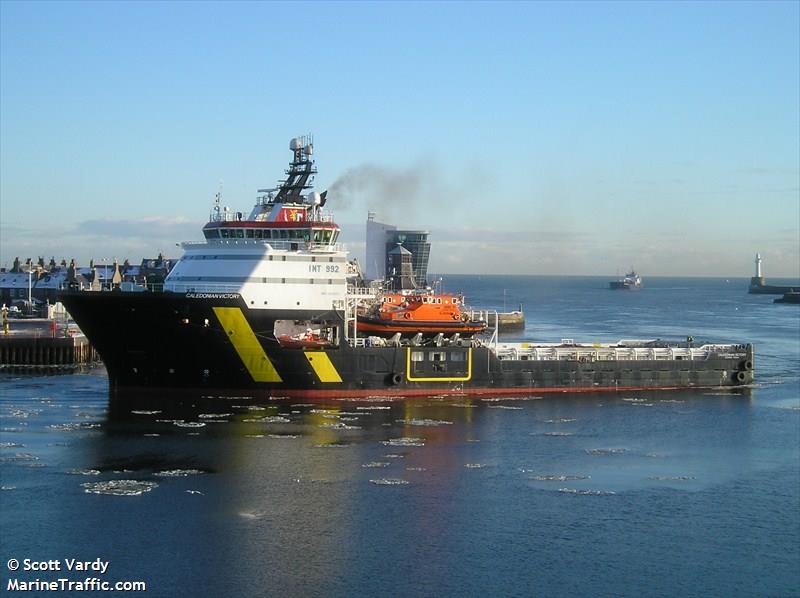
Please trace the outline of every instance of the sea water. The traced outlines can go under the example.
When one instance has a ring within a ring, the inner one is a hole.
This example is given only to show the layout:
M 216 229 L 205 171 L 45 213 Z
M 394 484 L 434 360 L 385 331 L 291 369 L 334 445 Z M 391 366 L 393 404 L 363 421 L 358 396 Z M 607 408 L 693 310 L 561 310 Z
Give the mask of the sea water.
M 0 376 L 0 581 L 5 592 L 9 583 L 40 583 L 68 583 L 144 581 L 150 596 L 800 596 L 800 308 L 773 302 L 773 296 L 746 294 L 747 280 L 648 278 L 640 292 L 610 291 L 601 278 L 448 276 L 444 290 L 464 292 L 472 306 L 525 310 L 527 339 L 593 341 L 645 338 L 754 342 L 757 384 L 748 390 L 531 395 L 500 399 L 440 398 L 392 402 L 378 395 L 367 400 L 318 403 L 201 398 L 178 406 L 167 394 L 154 400 L 109 403 L 104 370 L 65 376 Z M 67 570 L 68 561 L 88 564 L 84 570 Z

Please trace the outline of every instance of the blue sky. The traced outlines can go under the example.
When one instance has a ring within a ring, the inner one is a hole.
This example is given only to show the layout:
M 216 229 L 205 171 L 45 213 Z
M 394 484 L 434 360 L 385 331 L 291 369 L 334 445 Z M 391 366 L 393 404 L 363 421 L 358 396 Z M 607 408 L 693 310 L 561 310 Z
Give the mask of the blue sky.
M 402 227 L 424 227 L 432 232 L 431 271 L 612 275 L 633 265 L 645 275 L 751 276 L 753 254 L 762 252 L 767 277 L 800 276 L 800 2 L 365 3 L 12 2 L 0 1 L 0 266 L 9 266 L 15 257 L 139 258 L 159 252 L 179 256 L 178 241 L 196 239 L 222 180 L 224 203 L 248 211 L 258 188 L 274 185 L 289 160 L 288 140 L 297 134 L 314 134 L 320 190 L 331 186 L 347 174 L 382 173 L 329 201 L 355 255 L 361 253 L 367 209 Z

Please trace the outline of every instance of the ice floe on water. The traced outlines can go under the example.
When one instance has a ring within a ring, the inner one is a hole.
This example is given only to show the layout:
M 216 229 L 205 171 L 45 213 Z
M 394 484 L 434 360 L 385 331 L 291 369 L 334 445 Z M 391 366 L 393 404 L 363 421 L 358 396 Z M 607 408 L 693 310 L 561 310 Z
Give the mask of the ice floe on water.
M 370 483 L 378 485 L 407 485 L 410 483 L 407 481 L 402 479 L 390 478 L 380 478 L 378 479 L 371 479 Z
M 3 485 L 1 486 L 0 487 L 0 491 L 7 491 L 16 490 L 16 486 L 7 486 Z
M 406 471 L 413 471 L 420 472 L 427 471 L 427 468 L 423 467 L 405 467 Z
M 233 413 L 202 413 L 198 415 L 198 418 L 203 419 L 220 419 L 229 417 L 233 415 Z
M 4 414 L 0 415 L 0 417 L 4 418 L 15 419 L 26 419 L 32 416 L 39 415 L 42 411 L 42 409 L 34 409 L 12 408 L 8 414 Z
M 595 448 L 593 449 L 585 449 L 585 452 L 590 455 L 606 455 L 621 454 L 627 452 L 627 449 L 623 448 Z
M 617 494 L 612 491 L 601 490 L 585 489 L 561 488 L 558 491 L 562 493 L 566 493 L 579 495 L 602 496 L 609 496 Z
M 75 475 L 95 476 L 101 474 L 101 471 L 96 469 L 72 469 L 67 471 L 68 474 Z
M 403 437 L 381 441 L 381 443 L 387 446 L 404 446 L 421 447 L 425 445 L 425 439 L 416 437 Z
M 277 439 L 295 439 L 300 437 L 300 435 L 294 434 L 268 434 L 267 436 L 268 438 Z
M 253 422 L 262 423 L 291 423 L 291 420 L 289 418 L 282 416 L 263 416 L 265 417 L 243 419 L 242 422 L 255 423 Z
M 100 428 L 100 423 L 80 422 L 72 422 L 74 423 L 52 424 L 47 427 L 54 430 L 65 431 L 86 430 Z
M 520 396 L 518 397 L 489 397 L 479 399 L 483 402 L 495 403 L 499 402 L 514 401 L 522 401 L 541 400 L 544 398 L 541 396 Z
M 482 463 L 467 463 L 463 466 L 467 469 L 481 469 L 487 467 L 487 465 Z
M 88 482 L 81 485 L 86 493 L 107 495 L 120 496 L 134 496 L 143 494 L 152 490 L 158 486 L 157 482 L 134 480 L 112 480 L 100 482 Z
M 363 429 L 359 426 L 346 424 L 343 422 L 335 422 L 333 423 L 328 423 L 320 424 L 318 427 L 322 429 L 345 430 L 358 430 Z
M 388 462 L 382 462 L 374 461 L 372 462 L 366 463 L 361 465 L 362 468 L 381 468 L 389 466 L 391 464 Z
M 185 494 L 186 493 L 194 495 L 203 495 L 203 492 L 195 490 L 185 490 Z
M 538 434 L 542 436 L 559 437 L 573 436 L 575 434 L 572 432 L 556 431 L 553 431 L 549 432 L 545 432 L 540 434 Z
M 406 457 L 406 455 L 402 454 L 392 453 L 387 454 L 383 455 L 384 458 L 393 459 L 402 459 Z
M 264 511 L 254 510 L 252 511 L 240 511 L 237 515 L 245 519 L 253 520 L 262 519 L 265 515 Z
M 487 408 L 501 409 L 512 410 L 521 410 L 524 408 L 523 407 L 511 405 L 495 404 L 491 404 L 493 405 L 488 405 Z
M 423 427 L 428 426 L 432 427 L 435 426 L 448 425 L 452 425 L 453 422 L 444 420 L 428 419 L 419 419 L 416 418 L 412 419 L 399 419 L 395 422 L 406 425 L 415 426 L 419 426 Z
M 343 442 L 333 442 L 331 443 L 322 443 L 314 445 L 314 448 L 342 448 L 351 447 L 352 445 L 351 443 Z
M 592 476 L 584 475 L 571 475 L 565 474 L 551 475 L 547 475 L 539 474 L 531 477 L 532 479 L 538 481 L 557 481 L 561 482 L 566 481 L 574 481 L 590 479 Z M 525 472 L 529 472 L 531 470 L 522 470 Z
M 192 422 L 180 421 L 176 421 L 172 424 L 178 427 L 193 428 L 198 428 L 205 427 L 207 424 L 204 422 Z
M 549 419 L 543 420 L 543 423 L 571 423 L 577 421 L 577 419 L 575 418 L 556 418 L 552 419 Z
M 132 414 L 141 415 L 156 415 L 162 413 L 162 411 L 160 410 L 132 410 L 131 412 Z
M 695 480 L 696 476 L 680 475 L 678 476 L 650 476 L 646 479 L 653 481 L 684 481 Z
M 25 445 L 20 443 L 12 442 L 0 442 L 0 449 L 13 448 L 24 448 Z
M 165 470 L 154 473 L 155 476 L 162 477 L 186 477 L 194 475 L 198 475 L 206 473 L 204 471 L 196 469 L 173 469 L 171 470 Z
M 27 462 L 38 461 L 39 457 L 30 453 L 16 453 L 13 455 L 6 455 L 0 458 L 0 462 Z
M 263 434 L 245 434 L 244 437 L 247 438 L 263 438 L 266 436 Z
M 158 437 L 161 435 L 158 433 L 144 433 L 143 436 L 148 437 Z

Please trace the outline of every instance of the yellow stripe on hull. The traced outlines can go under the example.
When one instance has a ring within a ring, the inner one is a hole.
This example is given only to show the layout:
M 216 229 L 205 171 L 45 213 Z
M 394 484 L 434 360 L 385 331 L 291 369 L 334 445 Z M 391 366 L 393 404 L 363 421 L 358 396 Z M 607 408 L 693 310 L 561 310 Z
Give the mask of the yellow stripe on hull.
M 247 370 L 255 382 L 282 382 L 282 379 L 271 362 L 239 307 L 214 307 L 213 310 Z
M 305 355 L 309 363 L 319 378 L 321 382 L 341 383 L 342 380 L 337 370 L 326 353 L 323 351 L 305 351 Z

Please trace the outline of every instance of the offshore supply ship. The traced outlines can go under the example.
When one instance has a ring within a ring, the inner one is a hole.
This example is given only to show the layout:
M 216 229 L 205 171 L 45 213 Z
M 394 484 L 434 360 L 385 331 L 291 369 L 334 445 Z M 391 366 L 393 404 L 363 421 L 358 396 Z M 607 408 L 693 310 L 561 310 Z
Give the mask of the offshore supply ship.
M 482 318 L 451 319 L 457 329 L 443 327 L 379 335 L 359 328 L 386 303 L 381 289 L 359 284 L 358 270 L 338 241 L 340 230 L 326 208 L 327 194 L 311 190 L 315 169 L 311 139 L 298 137 L 289 142 L 293 157 L 284 181 L 275 189 L 262 189 L 249 217 L 220 205 L 219 193 L 201 241 L 183 243 L 184 254 L 160 287 L 125 284 L 106 290 L 64 289 L 62 302 L 104 360 L 111 392 L 180 390 L 219 396 L 245 394 L 260 397 L 402 397 L 465 394 L 507 396 L 530 392 L 571 392 L 744 386 L 753 382 L 754 351 L 751 344 L 704 344 L 688 342 L 638 341 L 585 344 L 566 339 L 556 343 L 499 342 L 496 330 L 481 324 Z
M 642 281 L 641 277 L 635 270 L 631 269 L 631 271 L 622 278 L 609 283 L 609 288 L 612 290 L 640 290 L 642 287 Z

